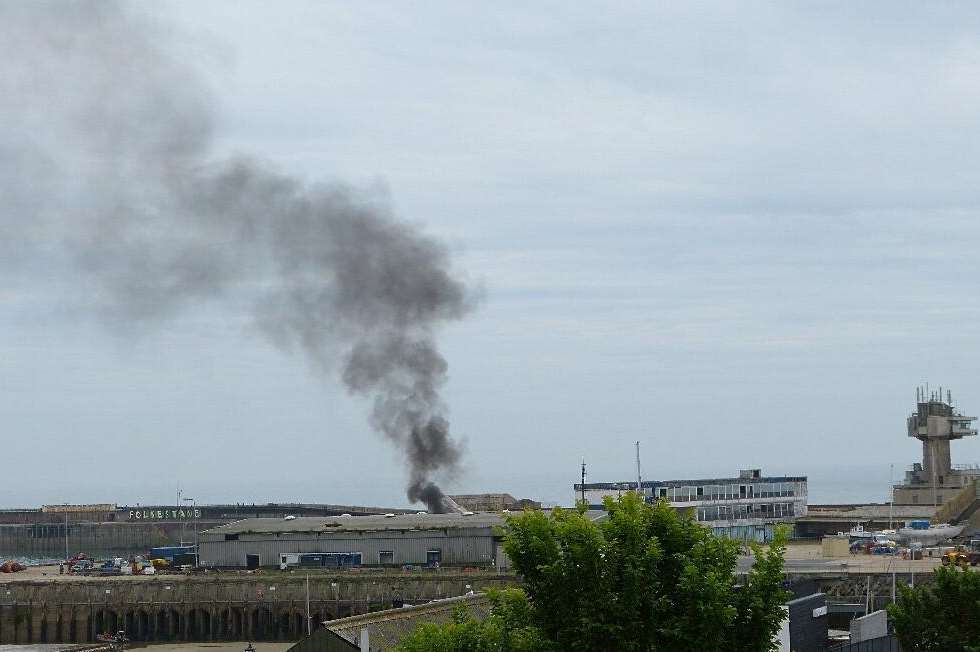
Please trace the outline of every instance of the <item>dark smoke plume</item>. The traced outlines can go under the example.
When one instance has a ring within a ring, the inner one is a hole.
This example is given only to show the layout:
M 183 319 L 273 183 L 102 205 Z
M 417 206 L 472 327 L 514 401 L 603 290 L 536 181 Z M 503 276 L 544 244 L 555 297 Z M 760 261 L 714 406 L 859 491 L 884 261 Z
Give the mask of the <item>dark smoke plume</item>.
M 451 437 L 439 391 L 447 376 L 447 363 L 435 345 L 436 329 L 444 322 L 461 318 L 472 305 L 467 286 L 452 274 L 446 247 L 390 214 L 384 199 L 338 185 L 311 187 L 247 158 L 222 159 L 212 151 L 215 116 L 211 96 L 194 70 L 171 52 L 180 35 L 135 5 L 100 2 L 9 2 L 0 4 L 0 109 L 3 119 L 0 128 L 0 254 L 10 270 L 64 268 L 64 275 L 77 274 L 87 297 L 113 329 L 138 329 L 214 300 L 233 304 L 248 296 L 261 330 L 283 349 L 300 351 L 321 372 L 337 368 L 349 392 L 373 399 L 371 425 L 402 450 L 409 467 L 408 498 L 443 512 L 443 494 L 433 480 L 453 471 L 461 451 Z

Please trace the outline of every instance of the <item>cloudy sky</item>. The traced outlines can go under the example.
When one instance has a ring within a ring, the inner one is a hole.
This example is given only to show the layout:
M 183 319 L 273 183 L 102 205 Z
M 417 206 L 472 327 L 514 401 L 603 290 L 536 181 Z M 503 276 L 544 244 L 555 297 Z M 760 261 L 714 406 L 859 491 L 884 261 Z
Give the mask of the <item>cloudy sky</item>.
M 644 478 L 723 477 L 747 467 L 811 477 L 811 501 L 884 500 L 892 464 L 897 477 L 921 452 L 903 429 L 919 383 L 948 386 L 965 413 L 980 413 L 979 299 L 980 15 L 972 4 L 836 3 L 293 2 L 163 2 L 126 8 L 157 26 L 155 45 L 208 89 L 215 114 L 213 156 L 246 154 L 308 182 L 341 181 L 383 196 L 397 215 L 447 243 L 456 268 L 483 296 L 477 311 L 439 334 L 451 370 L 445 394 L 455 434 L 466 442 L 464 468 L 446 487 L 457 492 L 499 491 L 567 503 L 583 457 L 595 482 L 634 478 L 634 442 L 640 440 Z M 168 502 L 179 487 L 202 502 L 291 500 L 404 505 L 405 466 L 364 419 L 370 404 L 257 335 L 249 316 L 221 304 L 190 311 L 139 332 L 116 333 L 78 309 L 90 300 L 58 264 L 14 244 L 24 227 L 9 204 L 3 219 L 7 281 L 0 285 L 0 411 L 3 427 L 1 505 L 53 502 Z M 954 463 L 980 462 L 980 441 L 954 444 Z M 21 128 L 0 133 L 0 156 L 15 139 L 34 139 Z M 104 48 L 125 62 L 130 44 L 107 42 Z M 33 22 L 41 41 L 55 15 Z M 64 79 L 69 97 L 85 67 Z

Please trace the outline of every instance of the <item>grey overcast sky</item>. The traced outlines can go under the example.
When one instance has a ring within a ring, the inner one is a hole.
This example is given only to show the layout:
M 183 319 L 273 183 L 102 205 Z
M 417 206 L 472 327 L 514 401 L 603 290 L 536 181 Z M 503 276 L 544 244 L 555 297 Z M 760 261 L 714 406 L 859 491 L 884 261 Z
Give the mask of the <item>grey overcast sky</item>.
M 965 413 L 980 413 L 979 281 L 980 277 L 980 11 L 974 3 L 268 2 L 145 2 L 128 9 L 161 24 L 161 48 L 200 75 L 215 104 L 215 155 L 246 154 L 308 181 L 341 181 L 384 192 L 395 214 L 449 244 L 455 268 L 483 291 L 478 310 L 439 332 L 451 376 L 445 391 L 454 433 L 466 441 L 463 469 L 445 488 L 458 492 L 500 491 L 568 504 L 584 456 L 591 481 L 635 478 L 633 441 L 640 440 L 645 478 L 728 476 L 745 467 L 811 477 L 811 502 L 885 499 L 891 463 L 897 477 L 921 452 L 903 426 L 918 383 L 947 386 Z M 1 506 L 56 502 L 171 502 L 178 486 L 201 502 L 280 500 L 399 505 L 404 503 L 405 465 L 366 422 L 369 404 L 257 335 L 248 315 L 221 304 L 187 312 L 140 334 L 109 332 L 76 308 L 88 301 L 61 270 L 28 252 L 0 286 Z M 954 443 L 954 463 L 980 462 L 980 441 Z M 8 244 L 24 225 L 6 221 Z M 40 20 L 33 36 L 42 41 L 50 26 Z M 0 138 L 34 138 L 8 129 Z M 0 246 L 8 259 L 24 253 Z

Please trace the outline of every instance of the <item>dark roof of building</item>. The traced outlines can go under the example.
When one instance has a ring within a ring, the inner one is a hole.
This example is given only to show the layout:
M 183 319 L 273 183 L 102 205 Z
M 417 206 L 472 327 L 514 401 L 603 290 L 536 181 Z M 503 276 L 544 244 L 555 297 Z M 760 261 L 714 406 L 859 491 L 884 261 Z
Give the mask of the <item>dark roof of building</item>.
M 899 521 L 915 518 L 930 518 L 936 513 L 936 507 L 932 505 L 895 505 L 891 507 L 886 504 L 855 504 L 851 505 L 808 505 L 808 515 L 797 517 L 796 521 L 811 522 L 833 521 L 852 522 L 874 520 L 887 520 L 892 519 Z
M 378 515 L 364 516 L 308 517 L 297 517 L 292 519 L 276 518 L 255 518 L 245 519 L 217 527 L 206 532 L 218 534 L 337 532 L 364 532 L 387 531 L 434 530 L 461 528 L 491 528 L 503 525 L 504 521 L 500 515 L 490 512 L 480 512 L 469 514 L 401 514 L 390 516 Z
M 267 503 L 209 504 L 201 503 L 194 507 L 210 515 L 221 513 L 288 513 L 292 511 L 296 513 L 324 512 L 331 513 L 375 514 L 396 513 L 416 513 L 414 509 L 379 506 L 347 505 L 320 503 Z M 127 506 L 119 505 L 118 511 L 138 510 L 191 509 L 189 505 L 185 506 L 165 505 L 145 505 Z
M 249 518 L 212 528 L 202 533 L 215 535 L 238 534 L 324 533 L 329 532 L 357 533 L 385 531 L 411 531 L 461 529 L 490 529 L 506 525 L 504 513 L 488 512 L 433 514 L 421 513 L 406 515 L 382 516 L 297 517 L 292 519 L 276 518 Z M 608 516 L 603 509 L 588 510 L 585 515 L 589 520 L 600 522 Z
M 485 493 L 481 494 L 455 494 L 448 496 L 454 500 L 465 499 L 463 500 L 482 499 L 504 499 L 510 502 L 515 502 L 518 500 L 508 493 Z

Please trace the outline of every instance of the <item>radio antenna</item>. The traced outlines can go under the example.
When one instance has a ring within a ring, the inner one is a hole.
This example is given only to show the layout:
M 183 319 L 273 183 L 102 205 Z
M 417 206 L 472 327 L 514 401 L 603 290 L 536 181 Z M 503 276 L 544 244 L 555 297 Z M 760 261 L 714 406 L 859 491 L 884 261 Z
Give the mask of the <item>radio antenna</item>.
M 642 479 L 641 474 L 640 451 L 640 442 L 636 440 L 636 459 L 637 481 L 637 492 L 642 495 Z

